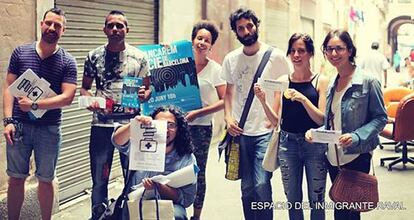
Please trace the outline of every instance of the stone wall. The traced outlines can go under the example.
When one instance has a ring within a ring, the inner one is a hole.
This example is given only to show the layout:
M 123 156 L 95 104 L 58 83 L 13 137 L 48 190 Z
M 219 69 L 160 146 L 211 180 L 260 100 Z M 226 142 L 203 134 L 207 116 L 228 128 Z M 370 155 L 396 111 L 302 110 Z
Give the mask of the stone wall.
M 31 42 L 35 40 L 36 20 L 36 0 L 0 0 L 0 16 L 3 20 L 0 26 L 0 82 L 3 84 L 6 74 L 10 56 L 15 47 L 22 44 Z M 2 135 L 0 139 L 0 219 L 6 219 L 6 195 L 7 185 L 6 162 L 5 141 Z M 0 92 L 0 117 L 3 118 L 3 86 L 2 84 Z M 29 191 L 26 201 L 32 201 L 32 198 L 37 198 L 36 191 Z M 35 206 L 37 203 L 28 202 L 25 206 Z M 21 215 L 24 216 L 33 216 L 33 212 L 31 215 Z M 22 212 L 32 213 L 28 210 Z M 29 186 L 26 188 L 29 189 L 33 187 Z
M 3 20 L 0 29 L 0 82 L 3 83 L 5 78 L 10 56 L 15 47 L 22 44 L 31 42 L 35 40 L 36 20 L 36 8 L 35 0 L 0 0 L 0 16 Z M 3 137 L 0 140 L 0 193 L 5 190 L 7 186 L 6 182 L 8 177 L 5 173 L 6 168 L 5 145 L 5 141 Z M 3 99 L 1 98 L 0 103 L 1 108 L 0 111 L 1 118 L 3 118 Z M 0 90 L 0 96 L 3 97 L 3 92 Z

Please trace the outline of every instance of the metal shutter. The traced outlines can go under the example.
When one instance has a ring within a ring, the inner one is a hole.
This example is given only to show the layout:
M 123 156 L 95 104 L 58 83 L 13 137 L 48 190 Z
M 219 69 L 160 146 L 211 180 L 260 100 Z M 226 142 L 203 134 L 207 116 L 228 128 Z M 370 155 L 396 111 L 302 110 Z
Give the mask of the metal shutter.
M 79 110 L 78 103 L 79 89 L 81 85 L 82 76 L 83 72 L 84 60 L 88 52 L 97 47 L 106 43 L 107 39 L 102 30 L 106 15 L 112 10 L 121 10 L 126 14 L 130 31 L 127 36 L 127 42 L 133 46 L 145 44 L 158 43 L 158 18 L 159 0 L 55 0 L 56 6 L 61 8 L 65 11 L 67 20 L 67 29 L 59 44 L 74 56 L 78 64 L 78 90 L 74 101 L 72 105 L 64 109 L 63 113 L 62 134 L 62 145 L 57 170 L 57 175 L 59 182 L 60 202 L 79 194 L 92 185 L 90 176 L 89 153 L 89 139 L 91 123 L 91 113 L 86 110 Z M 119 156 L 117 151 L 115 151 L 111 175 L 112 179 L 122 174 L 120 167 Z

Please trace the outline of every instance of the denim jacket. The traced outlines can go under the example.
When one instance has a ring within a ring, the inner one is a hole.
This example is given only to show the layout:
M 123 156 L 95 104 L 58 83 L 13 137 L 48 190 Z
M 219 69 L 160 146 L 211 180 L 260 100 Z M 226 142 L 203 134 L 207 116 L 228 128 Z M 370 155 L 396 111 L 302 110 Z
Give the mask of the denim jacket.
M 371 75 L 364 73 L 361 69 L 357 67 L 351 82 L 353 84 L 345 92 L 341 102 L 341 111 L 342 133 L 350 133 L 352 137 L 352 145 L 346 149 L 345 154 L 351 154 L 366 153 L 376 148 L 379 143 L 379 139 L 378 134 L 382 131 L 386 124 L 387 116 L 384 105 L 383 96 L 381 89 L 380 82 Z M 338 75 L 328 88 L 327 99 L 327 103 L 324 123 L 325 129 L 330 129 L 329 120 L 331 119 L 330 115 L 333 98 L 338 81 L 339 75 Z

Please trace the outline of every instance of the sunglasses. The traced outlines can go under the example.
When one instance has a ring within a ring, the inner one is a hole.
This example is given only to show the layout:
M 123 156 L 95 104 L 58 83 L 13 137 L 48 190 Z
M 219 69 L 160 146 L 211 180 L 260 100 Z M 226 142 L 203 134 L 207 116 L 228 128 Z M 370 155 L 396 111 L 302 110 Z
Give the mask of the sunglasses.
M 112 28 L 116 27 L 116 29 L 121 29 L 125 28 L 125 25 L 121 23 L 107 23 L 106 26 L 106 28 L 110 29 L 114 29 Z

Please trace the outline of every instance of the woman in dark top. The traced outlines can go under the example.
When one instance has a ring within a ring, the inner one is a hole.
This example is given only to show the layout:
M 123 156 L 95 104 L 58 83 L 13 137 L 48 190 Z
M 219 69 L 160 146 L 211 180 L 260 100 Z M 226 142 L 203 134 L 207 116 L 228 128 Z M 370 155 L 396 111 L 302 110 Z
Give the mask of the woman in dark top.
M 325 213 L 323 208 L 323 204 L 325 196 L 326 177 L 327 173 L 325 161 L 326 144 L 311 144 L 305 141 L 304 135 L 307 130 L 313 128 L 318 128 L 323 124 L 326 101 L 326 89 L 328 84 L 328 80 L 320 74 L 316 74 L 311 71 L 310 64 L 310 60 L 314 54 L 314 49 L 313 42 L 310 36 L 306 34 L 296 33 L 290 37 L 287 53 L 293 63 L 294 71 L 290 76 L 282 76 L 279 80 L 289 82 L 289 88 L 283 94 L 282 100 L 283 104 L 282 111 L 281 129 L 278 155 L 282 174 L 282 178 L 284 189 L 288 202 L 292 205 L 289 211 L 289 219 L 304 219 L 302 207 L 307 207 L 300 204 L 303 198 L 302 189 L 303 169 L 305 168 L 307 180 L 309 203 L 311 209 L 311 220 L 325 219 Z M 266 96 L 263 89 L 257 83 L 255 86 L 255 93 L 262 104 L 268 118 L 273 126 L 277 126 L 280 116 L 275 112 L 279 112 L 281 95 L 281 92 L 276 92 L 274 101 L 273 108 L 266 101 Z

